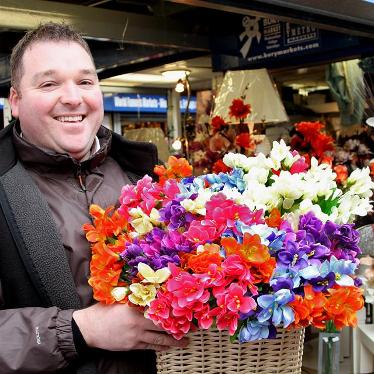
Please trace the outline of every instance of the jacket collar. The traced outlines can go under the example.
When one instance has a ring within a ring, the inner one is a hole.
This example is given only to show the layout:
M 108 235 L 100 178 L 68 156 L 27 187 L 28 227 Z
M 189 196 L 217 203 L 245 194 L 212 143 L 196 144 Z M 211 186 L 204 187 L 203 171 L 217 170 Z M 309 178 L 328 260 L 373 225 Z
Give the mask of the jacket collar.
M 35 146 L 22 137 L 20 131 L 19 123 L 17 121 L 13 128 L 13 140 L 18 156 L 22 163 L 30 167 L 34 167 L 45 172 L 51 170 L 55 172 L 58 168 L 59 171 L 81 169 L 92 169 L 101 164 L 105 159 L 110 149 L 111 143 L 111 135 L 110 131 L 103 127 L 100 128 L 97 135 L 99 146 L 95 153 L 94 149 L 96 144 L 96 141 L 93 146 L 89 158 L 82 162 L 76 160 L 67 154 L 61 154 Z

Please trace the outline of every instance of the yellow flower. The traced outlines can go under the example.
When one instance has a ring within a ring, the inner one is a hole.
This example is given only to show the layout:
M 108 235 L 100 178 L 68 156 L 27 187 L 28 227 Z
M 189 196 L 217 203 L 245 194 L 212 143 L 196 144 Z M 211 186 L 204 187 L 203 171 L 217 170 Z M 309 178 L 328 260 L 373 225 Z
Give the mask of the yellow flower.
M 159 284 L 163 283 L 167 280 L 171 273 L 169 269 L 166 267 L 155 271 L 148 265 L 143 263 L 139 263 L 138 266 L 138 270 L 144 279 L 142 282 L 146 282 L 155 284 Z
M 149 216 L 143 212 L 141 208 L 133 208 L 129 211 L 131 218 L 132 216 L 131 225 L 133 226 L 137 233 L 142 234 L 142 235 L 152 231 L 154 225 L 158 225 L 160 223 L 159 220 L 160 216 L 157 210 L 153 208 Z
M 146 285 L 139 283 L 135 283 L 130 285 L 130 291 L 133 293 L 129 295 L 129 301 L 136 305 L 144 306 L 149 305 L 155 299 L 156 295 L 156 289 L 154 285 L 150 284 L 151 285 Z

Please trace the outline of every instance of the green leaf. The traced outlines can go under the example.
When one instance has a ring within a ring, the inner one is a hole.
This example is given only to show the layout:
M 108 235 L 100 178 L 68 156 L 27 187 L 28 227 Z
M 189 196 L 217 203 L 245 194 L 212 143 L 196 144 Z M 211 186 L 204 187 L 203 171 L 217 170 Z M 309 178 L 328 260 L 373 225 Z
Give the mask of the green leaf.
M 330 198 L 326 199 L 325 197 L 319 197 L 317 201 L 317 203 L 321 208 L 322 212 L 328 215 L 330 215 L 332 212 L 332 208 L 333 208 L 338 205 L 337 204 L 339 200 L 339 196 L 332 198 L 333 195 L 334 197 L 335 188 Z

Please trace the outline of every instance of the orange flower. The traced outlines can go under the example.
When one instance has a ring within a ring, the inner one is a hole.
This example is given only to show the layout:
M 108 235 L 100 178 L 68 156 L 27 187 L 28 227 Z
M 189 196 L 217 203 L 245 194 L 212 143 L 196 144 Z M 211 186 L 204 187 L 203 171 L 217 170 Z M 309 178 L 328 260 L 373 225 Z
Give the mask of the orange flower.
M 241 99 L 233 99 L 231 106 L 229 108 L 229 114 L 230 116 L 235 118 L 238 120 L 242 120 L 246 118 L 251 112 L 251 106 L 248 104 L 244 104 L 244 101 Z
M 121 234 L 122 232 L 126 232 L 128 230 L 129 226 L 127 218 L 120 214 L 119 214 L 117 210 L 112 213 L 115 207 L 111 206 L 105 210 L 98 206 L 99 205 L 91 204 L 89 211 L 90 215 L 92 216 L 94 220 L 93 224 L 84 224 L 82 228 L 86 233 L 86 237 L 89 242 L 93 243 L 102 241 L 106 241 L 110 238 L 114 238 Z
M 345 182 L 347 180 L 348 176 L 348 170 L 346 166 L 344 165 L 337 165 L 332 168 L 337 175 L 336 179 L 337 183 L 341 184 Z
M 325 312 L 324 307 L 326 303 L 326 297 L 323 293 L 314 291 L 311 285 L 305 285 L 304 288 L 304 299 L 300 296 L 295 296 L 295 300 L 289 305 L 294 309 L 295 315 L 295 321 L 291 326 L 298 327 L 302 327 L 307 326 L 311 324 L 317 328 L 324 329 L 326 320 L 328 319 Z
M 258 264 L 254 264 L 249 267 L 251 275 L 252 275 L 254 279 L 253 282 L 254 284 L 261 283 L 269 283 L 272 275 L 276 266 L 276 262 L 275 258 L 271 257 L 268 260 L 262 263 Z
M 261 244 L 261 240 L 260 236 L 256 234 L 252 235 L 248 233 L 245 233 L 243 239 L 243 243 L 241 244 L 236 241 L 233 237 L 225 237 L 221 239 L 221 244 L 225 249 L 227 255 L 236 254 L 240 255 L 245 261 L 251 264 L 261 264 L 269 260 L 270 256 L 269 251 L 267 246 Z
M 206 273 L 210 264 L 221 265 L 223 259 L 220 255 L 220 247 L 216 244 L 205 244 L 202 252 L 194 254 L 187 254 L 186 259 L 186 267 L 190 268 L 194 273 Z
M 171 178 L 179 180 L 185 177 L 188 177 L 192 175 L 192 167 L 185 158 L 177 158 L 173 156 L 170 156 L 167 163 L 167 168 L 161 165 L 157 165 L 154 169 L 155 174 L 159 176 L 159 181 L 162 186 L 166 181 L 166 180 Z
M 268 218 L 265 219 L 266 223 L 269 227 L 278 228 L 279 228 L 281 223 L 282 223 L 281 217 L 281 213 L 280 212 L 277 208 L 273 208 L 270 213 Z
M 363 291 L 356 287 L 341 286 L 337 286 L 332 289 L 328 289 L 329 295 L 325 307 L 329 319 L 333 320 L 334 324 L 337 329 L 341 329 L 346 326 L 356 327 L 357 323 L 357 319 L 356 312 L 361 309 L 364 305 L 364 301 L 362 295 Z

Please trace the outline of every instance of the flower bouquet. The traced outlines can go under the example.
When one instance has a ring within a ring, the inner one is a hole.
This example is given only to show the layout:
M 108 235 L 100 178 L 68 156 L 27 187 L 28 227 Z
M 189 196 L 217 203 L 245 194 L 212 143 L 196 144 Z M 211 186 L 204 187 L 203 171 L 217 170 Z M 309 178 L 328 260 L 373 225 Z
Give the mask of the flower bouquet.
M 192 347 L 158 354 L 159 373 L 219 373 L 244 370 L 259 373 L 271 373 L 275 369 L 292 373 L 300 373 L 304 326 L 312 325 L 325 330 L 331 323 L 338 329 L 356 324 L 356 313 L 363 305 L 362 293 L 354 273 L 357 265 L 359 235 L 351 223 L 356 215 L 365 215 L 371 208 L 369 200 L 373 186 L 368 169 L 355 170 L 339 188 L 335 180 L 336 175 L 329 166 L 312 158 L 309 166 L 297 152 L 292 152 L 283 141 L 274 143 L 270 156 L 247 157 L 241 154 L 227 154 L 223 161 L 230 171 L 191 177 L 191 168 L 184 159 L 169 158 L 169 168 L 161 166 L 154 168 L 160 182 L 154 182 L 146 175 L 134 185 L 123 186 L 119 209 L 91 206 L 92 223 L 84 226 L 87 238 L 92 244 L 91 276 L 89 280 L 96 300 L 108 304 L 118 302 L 142 308 L 146 316 L 178 339 L 192 333 Z

